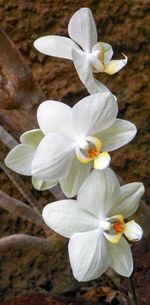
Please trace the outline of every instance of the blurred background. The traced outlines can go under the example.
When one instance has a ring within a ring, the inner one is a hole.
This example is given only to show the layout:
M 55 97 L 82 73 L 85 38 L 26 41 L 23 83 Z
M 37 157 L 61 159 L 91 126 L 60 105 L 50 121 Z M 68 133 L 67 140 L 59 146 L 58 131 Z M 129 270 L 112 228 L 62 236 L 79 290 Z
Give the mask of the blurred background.
M 87 7 L 91 8 L 97 25 L 99 41 L 110 43 L 114 50 L 114 58 L 122 58 L 122 52 L 128 56 L 128 63 L 123 70 L 112 76 L 99 73 L 98 78 L 117 96 L 119 108 L 119 117 L 133 122 L 138 128 L 137 136 L 130 144 L 112 153 L 112 167 L 125 182 L 139 181 L 144 183 L 146 191 L 142 208 L 137 216 L 145 228 L 145 239 L 133 246 L 135 261 L 134 283 L 139 305 L 147 305 L 150 298 L 150 292 L 148 288 L 148 282 L 150 275 L 148 271 L 149 261 L 148 254 L 149 212 L 148 205 L 150 192 L 149 188 L 149 172 L 150 156 L 148 148 L 149 138 L 149 120 L 150 114 L 148 85 L 149 81 L 148 75 L 149 47 L 148 41 L 149 19 L 148 10 L 150 6 L 150 1 L 144 0 L 79 0 L 57 0 L 53 1 L 49 0 L 0 0 L 0 29 L 6 32 L 7 36 L 1 31 L 0 36 L 0 122 L 4 129 L 0 129 L 1 141 L 1 158 L 0 183 L 2 191 L 8 196 L 22 201 L 27 205 L 38 202 L 41 208 L 55 198 L 47 190 L 41 193 L 34 190 L 29 179 L 13 175 L 4 168 L 3 159 L 11 147 L 13 141 L 18 141 L 20 134 L 36 125 L 36 110 L 39 103 L 47 99 L 58 100 L 72 105 L 88 94 L 86 90 L 80 81 L 71 61 L 46 56 L 41 54 L 33 48 L 33 43 L 36 38 L 46 35 L 57 35 L 68 36 L 67 27 L 70 19 L 76 10 L 82 7 Z M 0 199 L 0 302 L 18 296 L 39 293 L 50 293 L 55 297 L 69 297 L 76 301 L 82 296 L 85 303 L 95 302 L 91 304 L 127 304 L 126 293 L 126 282 L 121 280 L 121 286 L 117 286 L 112 276 L 104 276 L 96 281 L 84 284 L 78 283 L 74 280 L 68 263 L 67 246 L 67 240 L 57 236 L 49 237 L 49 243 L 43 241 L 46 236 L 44 229 L 17 214 L 17 210 L 10 213 L 9 208 L 3 207 L 1 196 Z M 31 239 L 19 234 L 32 235 L 42 239 L 42 243 L 35 239 Z M 50 303 L 38 303 L 41 304 L 54 304 L 51 299 Z M 9 138 L 7 131 L 13 138 Z M 12 235 L 12 239 L 6 237 Z M 34 304 L 38 305 L 37 299 Z M 101 287 L 106 287 L 102 291 Z

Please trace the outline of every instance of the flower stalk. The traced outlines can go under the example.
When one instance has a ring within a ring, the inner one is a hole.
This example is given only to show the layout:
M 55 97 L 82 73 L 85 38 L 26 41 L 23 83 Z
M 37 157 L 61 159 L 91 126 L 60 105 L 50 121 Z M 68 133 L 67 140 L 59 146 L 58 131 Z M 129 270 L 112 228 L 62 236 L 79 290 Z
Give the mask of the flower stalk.
M 130 305 L 138 305 L 137 302 L 136 294 L 135 291 L 133 281 L 133 273 L 127 280 L 127 281 L 128 297 Z

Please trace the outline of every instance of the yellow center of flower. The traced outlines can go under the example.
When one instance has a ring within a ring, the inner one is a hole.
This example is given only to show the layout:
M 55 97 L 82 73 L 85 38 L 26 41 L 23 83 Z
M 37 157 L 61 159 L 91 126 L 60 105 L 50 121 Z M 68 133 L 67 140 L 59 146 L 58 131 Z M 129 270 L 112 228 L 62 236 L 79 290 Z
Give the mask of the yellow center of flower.
M 143 232 L 140 226 L 133 220 L 130 221 L 126 223 L 125 222 L 122 214 L 120 214 L 107 218 L 100 222 L 101 228 L 102 226 L 104 230 L 103 233 L 107 240 L 114 244 L 117 244 L 120 240 L 123 234 L 129 241 L 141 240 L 140 239 L 142 238 Z M 106 225 L 107 222 L 107 227 Z M 105 228 L 104 226 L 105 224 Z
M 99 152 L 97 148 L 91 148 L 87 150 L 89 151 L 86 153 L 88 153 L 88 157 L 93 159 L 98 156 L 98 155 L 100 151 Z
M 87 136 L 84 143 L 85 144 L 81 146 L 79 145 L 76 150 L 76 155 L 79 161 L 83 163 L 88 163 L 92 161 L 93 159 L 97 158 L 100 152 L 102 145 L 101 141 L 97 138 L 90 136 L 88 138 Z
M 105 237 L 112 243 L 114 244 L 118 243 L 121 237 L 124 232 L 125 228 L 125 224 L 124 220 L 123 215 L 119 214 L 121 215 L 116 215 L 109 218 L 108 219 L 109 223 L 110 221 L 111 226 L 111 230 L 108 232 L 104 232 Z
M 93 167 L 96 169 L 103 169 L 109 166 L 111 158 L 107 152 L 101 152 L 102 144 L 101 140 L 95 137 L 91 136 L 88 136 L 78 142 L 77 144 L 76 151 L 76 156 L 79 161 L 84 164 L 86 164 L 92 161 L 94 161 L 93 163 Z
M 117 220 L 117 222 L 113 224 L 113 229 L 114 229 L 116 233 L 123 233 L 124 232 L 125 224 L 124 226 L 124 221 Z

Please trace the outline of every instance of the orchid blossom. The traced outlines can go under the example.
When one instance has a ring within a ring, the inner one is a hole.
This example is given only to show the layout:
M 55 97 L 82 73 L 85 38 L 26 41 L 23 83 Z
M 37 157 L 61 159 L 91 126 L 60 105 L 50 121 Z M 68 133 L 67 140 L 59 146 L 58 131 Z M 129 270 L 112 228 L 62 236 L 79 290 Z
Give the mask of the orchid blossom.
M 110 165 L 110 156 L 108 152 L 120 147 L 131 141 L 137 131 L 135 125 L 127 121 L 116 118 L 118 109 L 116 99 L 112 94 L 108 93 L 101 93 L 89 96 L 83 99 L 72 108 L 67 105 L 60 102 L 52 101 L 46 101 L 39 106 L 37 113 L 37 117 L 40 129 L 30 131 L 23 134 L 20 139 L 21 143 L 11 150 L 5 160 L 5 165 L 20 174 L 31 176 L 33 185 L 36 189 L 41 190 L 51 188 L 59 182 L 64 193 L 68 197 L 74 197 L 77 193 L 80 187 L 90 172 L 92 168 L 102 169 Z
M 20 140 L 21 144 L 20 144 L 15 147 L 10 151 L 5 159 L 5 163 L 7 167 L 16 172 L 23 175 L 29 176 L 33 175 L 31 173 L 31 165 L 37 148 L 44 135 L 40 129 L 33 129 L 35 130 L 28 131 L 23 134 L 20 138 Z M 32 177 L 32 183 L 35 189 L 40 190 L 40 191 L 48 189 L 52 187 L 58 183 L 57 181 L 45 181 Z
M 142 183 L 131 183 L 120 187 L 119 183 L 115 175 L 111 169 L 106 169 L 101 171 L 93 170 L 84 183 L 80 190 L 76 200 L 63 200 L 51 203 L 45 206 L 43 212 L 43 217 L 47 225 L 53 230 L 65 237 L 70 238 L 68 249 L 70 261 L 74 276 L 79 281 L 88 281 L 99 277 L 110 267 L 123 276 L 129 277 L 133 270 L 133 262 L 130 247 L 127 241 L 136 241 L 142 238 L 143 232 L 140 226 L 134 220 L 124 221 L 135 212 L 138 207 L 140 199 L 144 192 L 144 188 Z
M 73 15 L 69 23 L 68 27 L 68 31 L 70 38 L 52 35 L 45 36 L 37 39 L 34 43 L 35 48 L 42 53 L 48 55 L 73 60 L 76 69 L 80 79 L 83 83 L 87 89 L 90 94 L 106 91 L 109 89 L 93 77 L 93 73 L 105 72 L 111 75 L 117 72 L 125 66 L 127 62 L 127 57 L 124 55 L 125 58 L 120 60 L 112 60 L 113 50 L 110 44 L 102 42 L 97 42 L 97 32 L 95 22 L 91 10 L 87 8 L 81 8 Z
M 125 120 L 117 119 L 116 118 L 118 110 L 116 99 L 110 92 L 106 92 L 88 96 L 80 101 L 72 108 L 67 105 L 60 102 L 52 101 L 44 101 L 39 107 L 37 113 L 37 118 L 40 128 L 45 135 L 37 147 L 31 167 L 32 176 L 42 180 L 48 180 L 52 181 L 59 180 L 62 190 L 67 197 L 73 197 L 76 195 L 79 188 L 90 172 L 93 167 L 97 169 L 102 169 L 110 165 L 110 157 L 108 153 L 124 145 L 133 139 L 136 133 L 136 129 L 135 125 Z

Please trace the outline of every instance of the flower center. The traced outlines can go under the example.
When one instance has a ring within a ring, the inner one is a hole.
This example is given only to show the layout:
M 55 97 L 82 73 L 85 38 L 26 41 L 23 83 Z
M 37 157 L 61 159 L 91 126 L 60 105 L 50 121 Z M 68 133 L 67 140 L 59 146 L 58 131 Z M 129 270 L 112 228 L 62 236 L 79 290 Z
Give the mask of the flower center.
M 102 145 L 101 141 L 97 138 L 89 136 L 90 137 L 87 137 L 83 140 L 79 142 L 76 148 L 76 155 L 79 161 L 83 163 L 88 163 L 98 157 L 99 154 L 101 149 Z
M 101 169 L 100 170 L 108 167 L 110 163 L 111 158 L 107 152 L 101 152 L 102 144 L 102 143 L 98 138 L 90 136 L 87 136 L 87 137 L 79 139 L 76 143 L 76 149 L 75 147 L 76 155 L 77 159 L 82 163 L 86 164 L 92 161 L 94 161 L 93 164 L 93 168 L 97 169 Z
M 123 215 L 119 214 L 120 215 L 116 215 L 109 218 L 107 218 L 107 220 L 111 225 L 110 230 L 108 232 L 104 231 L 103 233 L 104 235 L 107 239 L 108 240 L 112 243 L 114 244 L 118 243 L 122 235 L 123 233 L 124 235 L 125 228 L 125 224 L 124 220 Z
M 122 214 L 120 214 L 104 219 L 102 223 L 102 225 L 100 221 L 100 225 L 103 229 L 103 233 L 106 239 L 112 243 L 115 244 L 117 244 L 122 236 L 123 235 L 130 241 L 140 240 L 142 238 L 143 232 L 140 226 L 133 220 L 130 221 L 126 223 L 125 222 Z M 109 227 L 110 224 L 110 229 Z
M 91 53 L 88 53 L 87 56 L 89 62 L 92 68 L 93 72 L 98 73 L 98 72 L 102 72 L 104 71 L 104 67 L 103 62 L 101 59 L 103 58 L 103 55 L 100 53 L 103 53 L 99 50 L 96 50 Z
M 116 233 L 123 233 L 124 229 L 124 221 L 122 222 L 119 220 L 117 220 L 117 222 L 113 224 L 113 227 Z
M 123 233 L 124 231 L 125 225 L 123 216 L 121 214 L 119 215 L 115 215 L 117 216 L 110 217 L 110 222 L 112 223 L 112 227 L 115 232 L 115 234 L 119 233 Z
M 88 151 L 88 156 L 89 158 L 93 158 L 93 159 L 98 156 L 99 152 L 97 149 L 98 148 L 89 148 Z

